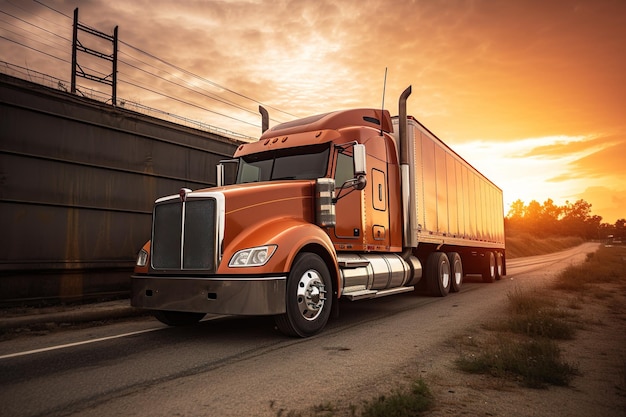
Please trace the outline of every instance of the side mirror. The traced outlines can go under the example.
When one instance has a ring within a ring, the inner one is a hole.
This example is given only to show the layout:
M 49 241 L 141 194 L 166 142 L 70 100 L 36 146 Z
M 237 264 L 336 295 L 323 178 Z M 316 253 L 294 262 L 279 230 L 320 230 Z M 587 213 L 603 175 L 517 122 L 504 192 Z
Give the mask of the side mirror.
M 225 178 L 224 180 L 225 174 L 224 166 L 221 162 L 216 167 L 217 170 L 216 175 L 216 186 L 221 188 L 224 184 Z
M 355 144 L 353 150 L 353 156 L 355 181 L 353 185 L 356 190 L 363 190 L 365 187 L 367 182 L 366 177 L 366 150 L 365 145 L 361 144 Z
M 361 175 L 366 175 L 366 150 L 365 145 L 361 144 L 355 144 L 353 148 L 354 175 L 357 177 Z
M 226 176 L 227 174 L 225 168 L 225 164 L 236 164 L 240 161 L 237 159 L 230 159 L 226 160 L 220 160 L 216 167 L 217 171 L 216 176 L 216 186 L 219 187 L 227 185 L 227 180 L 235 182 L 236 172 L 234 172 L 234 178 L 233 175 L 233 171 L 229 167 L 228 178 Z

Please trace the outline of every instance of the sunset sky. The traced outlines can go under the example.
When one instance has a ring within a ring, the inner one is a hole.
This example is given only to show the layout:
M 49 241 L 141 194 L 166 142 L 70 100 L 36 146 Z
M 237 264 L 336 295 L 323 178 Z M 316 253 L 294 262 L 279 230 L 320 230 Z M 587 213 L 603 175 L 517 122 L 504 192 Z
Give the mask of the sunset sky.
M 592 212 L 612 224 L 619 218 L 626 218 L 626 0 L 314 0 L 130 1 L 104 0 L 0 0 L 0 60 L 69 81 L 73 9 L 79 7 L 79 22 L 109 35 L 119 25 L 120 56 L 118 97 L 252 136 L 260 134 L 260 117 L 255 114 L 259 102 L 269 108 L 272 124 L 310 115 L 352 107 L 381 107 L 385 72 L 388 68 L 384 106 L 396 115 L 398 95 L 410 84 L 414 89 L 408 103 L 408 111 L 504 190 L 505 212 L 513 200 L 542 202 L 551 197 L 559 205 L 582 198 L 592 204 Z M 170 99 L 137 88 L 138 84 L 170 94 Z M 222 100 L 237 103 L 242 109 L 224 105 Z M 194 104 L 185 107 L 172 96 Z

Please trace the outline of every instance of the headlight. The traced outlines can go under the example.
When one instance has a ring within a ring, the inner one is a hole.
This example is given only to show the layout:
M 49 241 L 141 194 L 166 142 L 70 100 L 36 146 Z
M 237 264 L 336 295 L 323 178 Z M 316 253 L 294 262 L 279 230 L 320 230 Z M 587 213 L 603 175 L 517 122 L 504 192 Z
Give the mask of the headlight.
M 143 249 L 141 249 L 137 257 L 136 266 L 141 267 L 142 267 L 146 266 L 148 257 L 148 252 Z
M 277 247 L 276 245 L 270 245 L 266 246 L 263 246 L 241 250 L 234 254 L 229 263 L 229 267 L 251 267 L 262 266 L 268 261 L 275 251 Z

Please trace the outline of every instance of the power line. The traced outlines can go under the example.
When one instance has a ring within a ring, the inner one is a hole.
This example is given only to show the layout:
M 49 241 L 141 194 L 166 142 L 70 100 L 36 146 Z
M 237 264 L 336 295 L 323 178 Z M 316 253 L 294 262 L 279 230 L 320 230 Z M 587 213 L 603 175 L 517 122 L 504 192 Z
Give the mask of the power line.
M 240 104 L 214 94 L 200 86 L 192 86 L 190 82 L 166 69 L 155 66 L 120 49 L 120 53 L 141 64 L 145 67 L 152 68 L 156 71 L 152 72 L 126 60 L 118 60 L 122 63 L 135 70 L 178 87 L 223 104 L 251 114 L 257 115 L 256 111 L 251 110 Z M 295 118 L 295 116 L 272 106 L 261 103 L 253 98 L 235 91 L 206 78 L 188 71 L 150 53 L 123 41 L 119 41 L 125 46 L 185 75 L 244 99 L 277 111 Z M 217 111 L 213 111 L 184 99 L 143 86 L 136 78 L 136 73 L 130 74 L 123 73 L 129 80 L 119 79 L 120 82 L 147 92 L 158 95 L 191 107 L 252 126 L 258 127 L 258 125 Z M 60 35 L 38 25 L 27 21 L 10 13 L 2 11 L 2 13 L 26 24 L 33 30 L 20 27 L 5 21 L 6 24 L 19 28 L 30 35 L 41 38 L 34 30 L 39 30 L 59 38 L 71 44 L 70 40 Z M 69 63 L 69 61 L 19 41 L 0 36 L 0 38 L 63 62 Z M 49 48 L 59 49 L 47 43 L 30 38 L 26 35 L 17 33 L 5 28 L 9 32 L 24 39 L 44 45 Z M 70 20 L 73 18 L 38 0 L 33 0 L 38 4 Z M 65 27 L 36 15 L 28 11 L 32 15 L 60 27 Z M 102 72 L 85 67 L 91 71 L 104 75 Z M 25 10 L 10 2 L 13 6 L 24 11 Z M 155 72 L 164 72 L 167 76 L 160 75 Z M 102 68 L 101 64 L 97 63 L 96 66 Z M 63 46 L 58 43 L 52 42 L 58 46 Z
M 235 91 L 210 80 L 195 74 L 187 70 L 170 63 L 150 53 L 132 45 L 120 39 L 119 42 L 160 62 L 184 73 L 218 88 L 222 89 L 240 97 L 255 103 L 293 117 L 297 117 L 296 116 L 273 106 L 265 104 L 255 99 Z M 45 4 L 38 0 L 33 0 L 37 3 L 55 12 L 64 16 L 69 19 L 73 18 Z
M 11 14 L 0 10 L 0 13 L 2 13 L 13 18 L 22 22 L 30 26 L 36 27 L 38 29 L 46 32 L 52 35 L 60 38 L 67 41 L 69 40 L 51 31 L 34 24 L 14 15 Z M 11 24 L 12 23 L 6 22 L 7 23 Z
M 256 127 L 258 127 L 258 124 L 248 122 L 244 120 L 238 119 L 234 117 L 208 109 L 196 104 L 182 100 L 164 93 L 159 92 L 155 90 L 126 81 L 121 82 L 134 86 L 161 96 L 190 106 L 205 111 L 224 117 Z
M 185 89 L 201 95 L 210 99 L 215 100 L 228 105 L 238 108 L 242 110 L 256 115 L 257 113 L 250 110 L 242 106 L 214 96 L 208 93 L 207 94 L 201 93 L 196 89 L 179 84 L 166 78 L 150 72 L 132 64 L 123 60 L 119 61 L 137 70 L 145 73 L 157 78 Z M 175 75 L 168 73 L 168 75 L 171 75 L 177 78 Z
M 264 104 L 259 101 L 247 96 L 230 89 L 212 81 L 200 76 L 193 73 L 187 70 L 170 63 L 148 52 L 142 50 L 136 47 L 125 42 L 120 40 L 120 44 L 121 43 L 150 57 L 171 67 L 195 78 L 203 81 L 211 85 L 225 90 L 242 98 L 252 101 L 256 103 L 288 115 L 293 117 L 297 117 L 296 116 L 269 105 Z
M 45 4 L 38 0 L 34 0 L 34 2 L 35 2 L 65 17 L 71 20 L 74 18 L 61 12 Z
M 0 21 L 21 31 L 25 32 L 29 35 L 31 35 L 44 40 L 40 40 L 34 39 L 25 35 L 6 28 L 7 27 L 3 28 L 5 31 L 13 34 L 36 43 L 39 43 L 63 52 L 67 52 L 67 49 L 61 49 L 56 47 L 67 46 L 68 45 L 63 45 L 53 40 L 49 40 L 38 34 L 27 30 L 10 22 L 5 21 L 0 19 Z M 45 42 L 49 41 L 50 43 Z
M 69 61 L 68 61 L 45 52 L 30 46 L 19 42 L 12 39 L 7 38 L 4 36 L 0 35 L 0 38 L 16 44 L 26 48 L 37 52 L 63 62 L 69 63 Z

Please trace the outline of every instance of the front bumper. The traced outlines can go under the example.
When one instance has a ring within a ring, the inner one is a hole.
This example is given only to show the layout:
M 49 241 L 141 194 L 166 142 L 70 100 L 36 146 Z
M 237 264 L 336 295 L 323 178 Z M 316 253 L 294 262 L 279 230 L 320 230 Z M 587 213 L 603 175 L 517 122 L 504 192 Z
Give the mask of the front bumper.
M 246 315 L 272 315 L 285 313 L 286 276 L 256 278 L 242 277 L 221 278 L 153 276 L 133 275 L 131 279 L 131 306 L 154 310 L 197 312 L 219 314 Z

